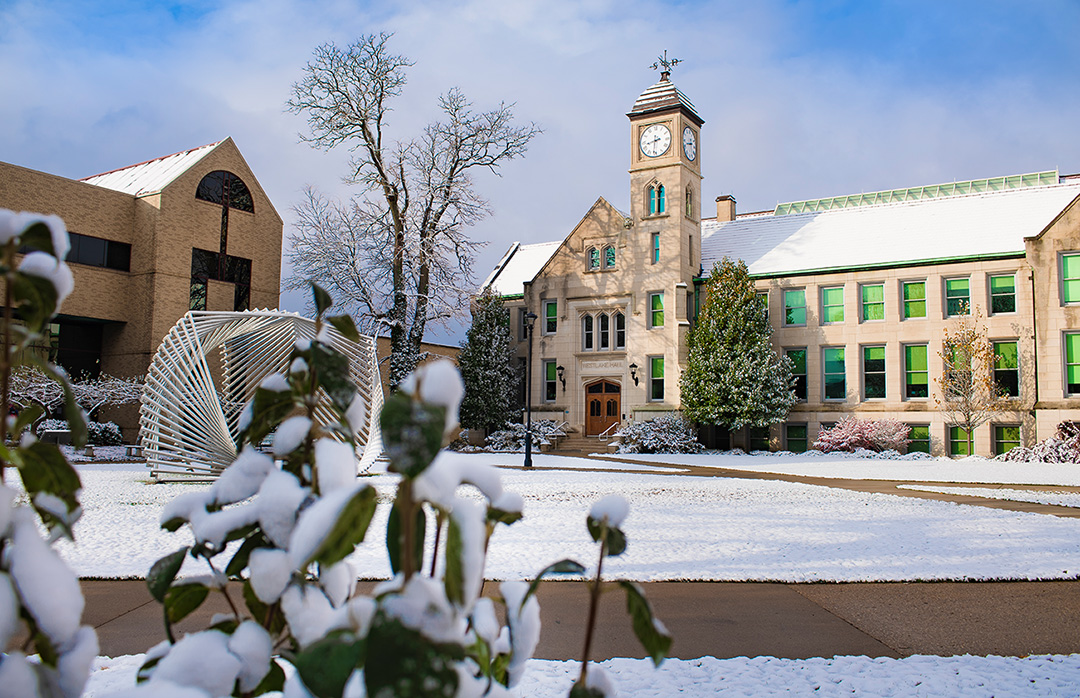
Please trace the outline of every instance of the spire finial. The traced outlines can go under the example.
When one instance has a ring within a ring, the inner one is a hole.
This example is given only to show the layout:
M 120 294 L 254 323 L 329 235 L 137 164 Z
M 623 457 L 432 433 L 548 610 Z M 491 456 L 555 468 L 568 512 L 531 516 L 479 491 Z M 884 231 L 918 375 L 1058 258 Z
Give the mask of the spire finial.
M 661 70 L 661 81 L 668 81 L 670 76 L 670 71 L 682 61 L 676 58 L 668 58 L 666 48 L 663 55 L 658 57 L 657 61 L 650 66 L 654 70 Z

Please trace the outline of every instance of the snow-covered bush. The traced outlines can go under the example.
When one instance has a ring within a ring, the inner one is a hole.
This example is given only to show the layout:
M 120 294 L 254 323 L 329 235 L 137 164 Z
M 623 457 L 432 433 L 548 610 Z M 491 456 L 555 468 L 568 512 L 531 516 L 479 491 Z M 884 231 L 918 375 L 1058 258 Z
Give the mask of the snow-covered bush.
M 496 452 L 523 452 L 526 436 L 526 425 L 515 423 L 508 423 L 504 429 L 494 432 L 487 437 L 485 450 Z M 534 420 L 531 428 L 533 449 L 539 449 L 544 443 L 553 443 L 559 438 L 567 436 L 560 422 L 552 420 Z
M 87 443 L 94 445 L 109 446 L 115 446 L 123 443 L 121 430 L 119 426 L 112 422 L 101 423 L 97 422 L 86 422 L 87 436 Z M 69 426 L 67 420 L 51 419 L 41 420 L 35 428 L 35 433 L 39 436 L 46 431 L 57 430 L 68 430 Z
M 0 320 L 0 335 L 6 339 L 1 351 L 12 360 L 0 363 L 0 383 L 7 388 L 2 397 L 6 414 L 21 406 L 18 416 L 0 421 L 0 510 L 0 648 L 10 648 L 13 637 L 22 631 L 28 639 L 20 648 L 6 651 L 0 660 L 0 694 L 23 697 L 74 698 L 81 694 L 99 647 L 93 627 L 80 625 L 84 602 L 77 578 L 39 533 L 39 525 L 48 530 L 50 538 L 73 538 L 73 528 L 81 512 L 77 496 L 81 488 L 79 476 L 55 445 L 42 443 L 27 430 L 45 414 L 40 404 L 21 405 L 12 400 L 10 378 L 22 361 L 31 362 L 57 386 L 71 428 L 73 445 L 82 446 L 86 439 L 85 423 L 63 371 L 35 356 L 28 348 L 44 341 L 43 333 L 73 286 L 72 273 L 63 260 L 70 246 L 66 229 L 59 217 L 0 210 L 1 271 L 13 307 L 17 307 L 22 321 L 18 326 L 6 319 Z M 5 481 L 17 471 L 30 504 L 16 506 L 17 493 Z M 25 253 L 20 262 L 15 261 L 19 249 Z
M 862 420 L 846 415 L 833 428 L 820 430 L 814 448 L 826 453 L 838 451 L 853 452 L 862 449 L 874 452 L 891 451 L 904 452 L 910 442 L 908 438 L 910 426 L 896 420 Z
M 70 383 L 70 389 L 75 401 L 87 414 L 92 415 L 100 408 L 106 406 L 117 406 L 139 402 L 143 388 L 141 378 L 121 378 L 103 374 L 96 378 L 75 381 Z M 36 366 L 22 366 L 13 370 L 10 379 L 12 404 L 20 410 L 35 403 L 44 408 L 46 414 L 53 414 L 65 401 L 65 391 L 57 380 Z
M 1080 463 L 1080 428 L 1074 422 L 1061 422 L 1057 427 L 1055 435 L 1043 440 L 1031 447 L 1016 447 L 994 458 L 999 461 L 1023 462 L 1072 463 Z
M 629 421 L 619 429 L 616 436 L 622 437 L 618 453 L 697 453 L 703 451 L 704 447 L 697 439 L 693 425 L 679 413 L 668 413 L 651 420 L 637 421 Z

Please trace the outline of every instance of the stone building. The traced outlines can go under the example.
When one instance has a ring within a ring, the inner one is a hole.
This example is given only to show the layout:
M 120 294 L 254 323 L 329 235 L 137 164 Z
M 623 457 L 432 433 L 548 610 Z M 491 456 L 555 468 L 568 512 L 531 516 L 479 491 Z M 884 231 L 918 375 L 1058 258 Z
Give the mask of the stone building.
M 0 207 L 59 215 L 66 223 L 73 245 L 68 257 L 76 287 L 63 306 L 44 351 L 75 376 L 94 376 L 101 372 L 124 377 L 144 374 L 159 343 L 176 321 L 190 309 L 231 310 L 278 307 L 283 222 L 231 138 L 77 181 L 0 162 Z M 135 428 L 134 412 L 121 418 L 123 427 Z
M 800 450 L 812 444 L 819 429 L 847 416 L 896 419 L 912 425 L 912 449 L 959 455 L 966 451 L 966 436 L 938 406 L 936 380 L 942 373 L 942 334 L 962 313 L 978 312 L 995 349 L 994 380 L 1011 395 L 1008 408 L 974 431 L 974 453 L 989 455 L 1051 436 L 1058 422 L 1080 419 L 1080 180 L 1054 171 L 780 204 L 772 211 L 738 214 L 732 196 L 717 197 L 715 213 L 703 214 L 699 141 L 705 123 L 666 72 L 637 99 L 630 113 L 630 207 L 624 212 L 600 198 L 563 241 L 512 246 L 485 282 L 506 299 L 524 341 L 526 312 L 534 312 L 533 416 L 557 419 L 583 435 L 609 435 L 618 423 L 679 409 L 679 376 L 687 355 L 687 338 L 709 269 L 725 256 L 744 260 L 768 306 L 775 348 L 794 360 L 800 401 L 785 421 L 768 429 L 710 435 L 715 445 Z

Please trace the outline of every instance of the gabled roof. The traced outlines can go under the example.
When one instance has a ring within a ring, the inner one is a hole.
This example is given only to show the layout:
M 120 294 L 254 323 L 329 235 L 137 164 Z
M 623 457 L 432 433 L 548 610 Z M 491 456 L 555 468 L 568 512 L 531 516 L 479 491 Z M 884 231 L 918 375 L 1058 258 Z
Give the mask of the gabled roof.
M 224 141 L 220 141 L 203 146 L 108 172 L 84 178 L 80 181 L 136 196 L 144 196 L 157 193 L 211 152 Z
M 895 203 L 780 215 L 769 214 L 738 217 L 731 222 L 702 221 L 702 263 L 706 274 L 723 256 L 746 261 L 751 274 L 764 276 L 937 261 L 962 258 L 1022 255 L 1025 250 L 1025 238 L 1037 235 L 1080 194 L 1080 183 L 1070 181 L 1060 184 Z
M 646 89 L 637 99 L 633 107 L 627 116 L 631 116 L 666 111 L 682 107 L 700 127 L 704 122 L 698 115 L 694 106 L 686 96 L 674 83 L 669 80 L 667 73 L 663 73 L 660 81 Z
M 554 241 L 525 245 L 515 242 L 485 280 L 481 287 L 490 287 L 495 294 L 506 297 L 523 295 L 525 283 L 531 282 L 563 242 Z

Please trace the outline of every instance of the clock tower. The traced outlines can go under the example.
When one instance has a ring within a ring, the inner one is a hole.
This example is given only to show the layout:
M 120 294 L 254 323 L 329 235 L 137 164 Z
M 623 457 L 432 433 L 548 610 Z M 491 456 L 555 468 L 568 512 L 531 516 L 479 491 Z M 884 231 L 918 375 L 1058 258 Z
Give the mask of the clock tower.
M 628 115 L 631 124 L 630 209 L 633 222 L 633 237 L 646 246 L 646 257 L 652 265 L 661 265 L 656 271 L 674 272 L 678 279 L 688 282 L 699 273 L 700 261 L 700 218 L 701 204 L 700 131 L 704 123 L 689 100 L 670 79 L 670 70 L 678 63 L 677 59 L 667 60 L 666 53 L 653 67 L 661 70 L 660 80 L 640 94 Z

